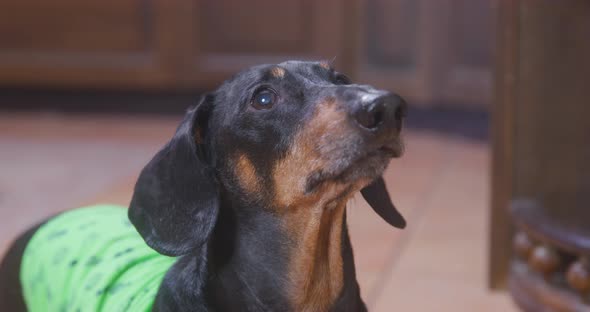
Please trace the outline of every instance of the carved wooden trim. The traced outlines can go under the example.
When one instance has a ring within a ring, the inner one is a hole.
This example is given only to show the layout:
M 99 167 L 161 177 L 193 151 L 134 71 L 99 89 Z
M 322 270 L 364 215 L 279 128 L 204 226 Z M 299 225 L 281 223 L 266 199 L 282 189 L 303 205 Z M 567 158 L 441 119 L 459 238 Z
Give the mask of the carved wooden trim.
M 539 205 L 532 201 L 515 201 L 512 205 L 512 215 L 516 225 L 517 231 L 513 237 L 513 255 L 509 280 L 509 288 L 514 299 L 519 306 L 526 311 L 590 311 L 590 260 L 587 249 L 579 248 L 584 245 L 573 243 L 584 239 L 579 233 L 573 233 L 565 236 L 563 231 L 555 230 L 550 223 L 538 216 L 544 213 Z M 590 240 L 590 236 L 585 239 Z

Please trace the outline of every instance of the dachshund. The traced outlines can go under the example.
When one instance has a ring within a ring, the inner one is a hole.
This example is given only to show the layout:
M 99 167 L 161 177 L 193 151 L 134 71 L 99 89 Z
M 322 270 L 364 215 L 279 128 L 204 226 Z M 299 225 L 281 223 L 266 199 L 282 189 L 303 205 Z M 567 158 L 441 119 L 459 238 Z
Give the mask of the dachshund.
M 153 294 L 149 307 L 155 311 L 366 311 L 356 279 L 353 255 L 346 222 L 346 205 L 348 200 L 359 191 L 375 212 L 393 227 L 405 228 L 405 221 L 391 202 L 382 175 L 392 158 L 400 157 L 403 151 L 401 131 L 407 108 L 404 100 L 396 94 L 353 82 L 326 62 L 289 61 L 278 64 L 260 65 L 239 72 L 214 91 L 201 96 L 197 104 L 188 110 L 172 138 L 143 169 L 137 181 L 129 208 L 121 219 L 137 238 L 154 256 L 145 251 L 131 259 L 168 259 L 169 264 L 144 292 Z M 0 268 L 0 305 L 3 311 L 26 311 L 28 286 L 22 285 L 27 247 L 52 218 L 20 236 L 9 250 Z M 29 258 L 48 267 L 52 267 L 48 240 L 60 236 L 72 245 L 89 251 L 88 242 L 80 242 L 75 234 L 65 230 L 49 233 L 36 244 L 43 251 Z M 46 293 L 68 289 L 80 293 L 92 284 L 70 276 L 66 282 L 48 278 Z M 69 217 L 81 229 L 103 221 L 95 208 L 86 219 Z M 84 300 L 75 310 L 71 303 L 63 303 L 63 311 L 84 311 L 97 309 Z M 95 292 L 102 309 L 109 305 L 106 293 L 114 293 L 113 287 Z M 135 278 L 151 276 L 154 270 L 135 270 L 131 265 L 125 265 L 125 272 L 133 272 Z M 116 257 L 126 253 L 135 255 L 134 247 L 128 247 L 102 261 L 113 266 Z M 125 306 L 119 306 L 117 310 L 137 311 L 133 304 L 138 298 L 133 295 Z M 83 264 L 76 260 L 69 263 L 73 271 Z

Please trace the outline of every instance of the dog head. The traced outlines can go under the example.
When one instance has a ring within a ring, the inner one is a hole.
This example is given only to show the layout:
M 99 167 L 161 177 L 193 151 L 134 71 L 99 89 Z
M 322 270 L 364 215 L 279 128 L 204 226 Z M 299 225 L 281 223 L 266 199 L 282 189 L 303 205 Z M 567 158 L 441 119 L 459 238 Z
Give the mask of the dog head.
M 203 96 L 197 105 L 189 109 L 171 141 L 153 158 L 143 170 L 136 185 L 129 213 L 130 219 L 150 246 L 163 254 L 172 255 L 185 254 L 202 245 L 209 237 L 217 218 L 222 194 L 227 194 L 246 207 L 254 209 L 266 209 L 277 215 L 296 209 L 303 209 L 311 203 L 322 202 L 327 208 L 334 203 L 343 201 L 359 190 L 374 210 L 391 225 L 404 228 L 405 222 L 392 204 L 381 176 L 391 158 L 402 155 L 401 128 L 406 109 L 406 103 L 397 95 L 365 85 L 354 84 L 347 77 L 331 68 L 327 63 L 290 61 L 276 65 L 261 65 L 244 70 L 222 84 L 217 90 Z

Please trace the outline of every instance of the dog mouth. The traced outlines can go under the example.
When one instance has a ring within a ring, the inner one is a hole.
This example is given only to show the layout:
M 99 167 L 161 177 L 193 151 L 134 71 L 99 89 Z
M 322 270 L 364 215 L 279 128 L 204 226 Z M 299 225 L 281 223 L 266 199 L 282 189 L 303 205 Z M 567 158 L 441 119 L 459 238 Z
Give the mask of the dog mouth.
M 386 168 L 392 158 L 399 158 L 403 153 L 403 146 L 399 140 L 390 144 L 386 144 L 370 150 L 362 152 L 357 155 L 350 157 L 348 161 L 338 162 L 331 168 L 314 172 L 308 177 L 305 189 L 305 193 L 312 193 L 322 185 L 326 183 L 335 182 L 343 184 L 351 184 L 361 179 L 367 179 L 371 181 L 381 175 Z
M 401 144 L 391 144 L 387 145 L 384 145 L 378 148 L 377 151 L 385 154 L 390 156 L 390 158 L 396 158 L 400 157 L 403 153 L 403 148 Z

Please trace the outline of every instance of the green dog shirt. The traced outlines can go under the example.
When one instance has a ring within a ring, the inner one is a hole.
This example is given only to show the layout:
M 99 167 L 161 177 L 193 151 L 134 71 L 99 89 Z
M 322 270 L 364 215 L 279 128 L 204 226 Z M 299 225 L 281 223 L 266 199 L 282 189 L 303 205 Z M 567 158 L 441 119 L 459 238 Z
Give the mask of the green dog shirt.
M 157 292 L 166 272 L 174 263 L 176 259 L 161 255 L 148 247 L 127 218 L 127 210 L 123 207 L 108 205 L 99 205 L 77 209 L 63 213 L 44 224 L 34 235 L 26 247 L 23 257 L 20 274 L 25 300 L 28 310 L 33 312 L 92 311 L 150 311 Z

